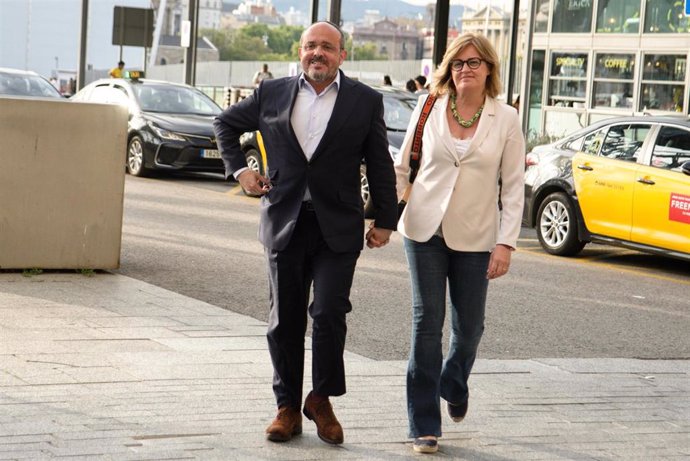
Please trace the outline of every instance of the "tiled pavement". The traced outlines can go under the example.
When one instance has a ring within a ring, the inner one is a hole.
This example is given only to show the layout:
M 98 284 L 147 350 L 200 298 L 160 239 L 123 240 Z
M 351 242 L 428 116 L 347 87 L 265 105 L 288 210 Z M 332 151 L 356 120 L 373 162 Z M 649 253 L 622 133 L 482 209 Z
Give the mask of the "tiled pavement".
M 266 442 L 263 432 L 274 414 L 270 364 L 262 322 L 122 276 L 102 272 L 91 277 L 78 274 L 55 273 L 26 277 L 16 273 L 0 273 L 0 459 L 121 460 L 389 460 L 431 458 L 489 461 L 520 460 L 690 460 L 690 362 L 683 360 L 581 359 L 477 360 L 471 380 L 470 412 L 462 424 L 454 424 L 446 417 L 438 455 L 413 455 L 408 438 L 404 391 L 405 362 L 380 362 L 347 353 L 348 393 L 332 402 L 345 431 L 345 444 L 336 448 L 319 441 L 312 422 L 304 420 L 304 433 L 285 445 Z

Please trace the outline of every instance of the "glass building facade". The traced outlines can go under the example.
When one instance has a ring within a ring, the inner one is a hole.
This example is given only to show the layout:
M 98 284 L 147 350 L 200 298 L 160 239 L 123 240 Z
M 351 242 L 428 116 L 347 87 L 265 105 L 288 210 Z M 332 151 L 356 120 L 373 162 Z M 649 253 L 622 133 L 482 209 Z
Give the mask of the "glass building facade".
M 689 63 L 690 55 L 690 16 L 686 16 L 684 10 L 685 0 L 534 0 L 532 54 L 528 67 L 529 78 L 526 123 L 528 137 L 542 135 L 561 136 L 600 119 L 613 116 L 643 113 L 662 114 L 688 114 L 690 79 Z

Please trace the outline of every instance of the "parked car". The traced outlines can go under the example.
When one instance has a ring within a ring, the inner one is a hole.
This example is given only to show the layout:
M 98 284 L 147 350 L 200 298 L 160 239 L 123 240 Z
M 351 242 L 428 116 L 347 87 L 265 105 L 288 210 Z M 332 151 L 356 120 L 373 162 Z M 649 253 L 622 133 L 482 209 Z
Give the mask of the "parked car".
M 128 138 L 126 165 L 128 173 L 137 176 L 146 176 L 154 170 L 165 170 L 224 173 L 224 168 L 216 143 L 212 124 L 215 117 L 221 112 L 221 108 L 207 95 L 195 88 L 187 85 L 139 78 L 140 72 L 130 72 L 128 78 L 114 79 L 103 79 L 90 83 L 71 98 L 76 101 L 119 104 L 129 107 Z
M 690 118 L 669 116 L 665 117 L 628 117 L 605 119 L 551 144 L 537 147 L 526 156 L 524 225 L 535 227 L 541 246 L 551 254 L 567 256 L 578 254 L 588 242 L 601 243 L 690 260 Z
M 402 143 L 413 111 L 418 100 L 418 96 L 406 91 L 389 87 L 373 87 L 383 95 L 384 113 L 384 119 L 387 129 L 387 134 L 391 156 L 395 158 L 399 152 Z M 266 156 L 261 133 L 257 132 L 245 133 L 240 140 L 241 146 L 246 155 L 248 166 L 264 175 L 266 171 Z M 361 194 L 365 211 L 365 216 L 370 217 L 373 213 L 373 206 L 369 191 L 369 186 L 366 174 L 366 165 L 362 164 L 360 171 L 361 183 Z
M 0 68 L 0 96 L 4 95 L 14 97 L 34 97 L 57 98 L 62 98 L 62 96 L 55 86 L 42 76 L 34 72 L 8 68 Z

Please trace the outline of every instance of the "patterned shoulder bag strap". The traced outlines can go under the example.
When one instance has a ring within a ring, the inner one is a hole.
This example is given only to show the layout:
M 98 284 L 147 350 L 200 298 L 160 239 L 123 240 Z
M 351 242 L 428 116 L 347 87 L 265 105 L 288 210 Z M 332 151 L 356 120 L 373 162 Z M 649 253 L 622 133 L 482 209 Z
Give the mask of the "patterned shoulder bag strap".
M 410 167 L 409 182 L 410 184 L 406 187 L 401 200 L 398 205 L 398 216 L 401 215 L 411 192 L 412 185 L 419 169 L 422 149 L 422 140 L 423 130 L 431 110 L 437 98 L 435 96 L 429 95 L 425 101 L 414 133 L 409 162 Z
M 413 184 L 419 169 L 422 150 L 422 139 L 424 127 L 428 119 L 431 110 L 437 98 L 435 96 L 429 95 L 426 99 L 415 130 L 412 145 L 409 164 L 411 169 L 410 173 L 409 182 Z

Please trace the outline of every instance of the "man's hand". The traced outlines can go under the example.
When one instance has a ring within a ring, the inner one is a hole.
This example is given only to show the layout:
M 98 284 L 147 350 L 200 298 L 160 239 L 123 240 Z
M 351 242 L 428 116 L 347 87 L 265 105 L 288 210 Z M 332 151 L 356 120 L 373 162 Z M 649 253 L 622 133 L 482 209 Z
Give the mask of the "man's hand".
M 269 178 L 261 175 L 257 172 L 248 168 L 240 174 L 237 179 L 240 184 L 246 192 L 255 195 L 263 195 L 269 191 L 271 187 Z
M 379 228 L 375 227 L 375 223 L 372 222 L 368 231 L 366 234 L 367 246 L 370 248 L 379 248 L 385 246 L 389 241 L 392 230 L 388 229 Z

